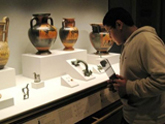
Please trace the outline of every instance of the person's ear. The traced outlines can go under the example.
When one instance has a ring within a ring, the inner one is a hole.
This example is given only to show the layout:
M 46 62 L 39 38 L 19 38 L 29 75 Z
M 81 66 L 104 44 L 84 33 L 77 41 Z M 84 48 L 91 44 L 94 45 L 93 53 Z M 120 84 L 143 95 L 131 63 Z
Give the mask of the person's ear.
M 119 20 L 117 20 L 116 23 L 116 27 L 118 27 L 121 31 L 123 28 L 123 22 Z

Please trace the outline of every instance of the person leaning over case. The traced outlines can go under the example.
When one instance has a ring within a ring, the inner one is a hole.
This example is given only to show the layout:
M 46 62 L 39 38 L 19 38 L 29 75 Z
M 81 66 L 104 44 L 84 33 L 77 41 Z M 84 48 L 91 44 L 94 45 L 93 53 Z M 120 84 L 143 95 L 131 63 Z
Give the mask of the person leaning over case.
M 135 25 L 131 16 L 125 9 L 118 7 L 117 8 L 113 8 L 108 11 L 104 17 L 103 24 L 108 32 L 109 32 L 110 36 L 117 45 L 123 45 L 123 46 L 120 58 L 120 75 L 117 75 L 119 78 L 114 80 L 114 86 L 116 90 L 117 90 L 123 104 L 123 119 L 121 124 L 165 124 L 165 45 L 163 41 L 159 38 L 154 28 L 149 26 L 145 26 L 138 29 Z

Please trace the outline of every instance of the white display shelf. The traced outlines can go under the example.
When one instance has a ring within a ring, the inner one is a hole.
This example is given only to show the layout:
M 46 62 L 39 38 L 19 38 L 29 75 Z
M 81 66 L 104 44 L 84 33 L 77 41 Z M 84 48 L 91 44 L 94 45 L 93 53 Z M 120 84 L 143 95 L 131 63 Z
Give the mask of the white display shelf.
M 45 55 L 27 54 L 23 54 L 22 57 L 22 66 L 23 76 L 30 78 L 33 78 L 33 74 L 34 72 L 41 75 L 40 76 L 41 80 L 49 79 L 62 75 L 64 75 L 66 72 L 67 67 L 66 60 L 76 58 L 76 59 L 80 59 L 86 61 L 87 61 L 87 51 L 82 49 L 76 49 L 72 51 L 65 51 L 61 49 L 56 49 L 58 50 L 51 50 L 51 53 L 53 53 L 49 55 Z
M 12 87 L 16 86 L 15 71 L 15 69 L 10 67 L 4 67 L 4 68 L 0 70 L 0 90 L 1 90 Z
M 45 84 L 44 88 L 36 89 L 32 88 L 31 86 L 31 82 L 33 82 L 33 79 L 25 77 L 26 76 L 18 75 L 16 77 L 16 86 L 2 90 L 0 92 L 6 92 L 12 95 L 12 96 L 14 100 L 14 105 L 11 106 L 0 110 L 0 120 L 3 120 L 22 113 L 28 111 L 46 104 L 60 99 L 68 96 L 72 94 L 76 93 L 80 91 L 96 85 L 109 79 L 105 73 L 102 74 L 94 74 L 95 78 L 92 80 L 86 81 L 75 79 L 73 80 L 76 81 L 78 84 L 78 86 L 72 88 L 63 86 L 61 84 L 61 76 L 47 80 L 44 80 Z M 22 88 L 24 88 L 29 82 L 29 98 L 25 100 L 23 98 Z M 115 64 L 111 66 L 113 66 L 116 73 L 120 71 L 119 70 L 118 64 Z
M 77 82 L 68 74 L 67 74 L 61 77 L 61 85 L 64 86 L 72 88 L 78 86 L 79 86 L 78 82 Z
M 97 65 L 101 63 L 99 62 L 104 59 L 108 59 L 111 64 L 114 64 L 119 62 L 119 60 L 120 54 L 112 53 L 110 53 L 106 55 L 101 55 L 101 56 L 94 54 L 87 54 L 87 61 L 89 64 L 93 64 Z

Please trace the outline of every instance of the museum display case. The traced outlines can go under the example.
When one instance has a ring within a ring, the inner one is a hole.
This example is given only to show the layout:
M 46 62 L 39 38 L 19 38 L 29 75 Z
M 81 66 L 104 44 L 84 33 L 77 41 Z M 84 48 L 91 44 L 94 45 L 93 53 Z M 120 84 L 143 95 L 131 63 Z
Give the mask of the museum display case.
M 1 91 L 0 93 L 2 97 L 0 99 L 0 123 L 35 124 L 40 123 L 44 124 L 49 123 L 56 124 L 70 124 L 77 123 L 82 120 L 103 109 L 106 107 L 119 101 L 118 94 L 110 91 L 107 87 L 107 83 L 108 77 L 105 72 L 98 67 L 100 61 L 106 58 L 110 61 L 116 73 L 119 73 L 119 54 L 110 53 L 109 55 L 105 55 L 100 56 L 95 54 L 88 54 L 86 50 L 82 49 L 76 49 L 72 51 L 65 51 L 61 49 L 54 50 L 50 50 L 52 54 L 46 55 L 26 54 L 22 54 L 22 65 L 23 73 L 14 77 L 10 74 L 10 77 L 6 78 L 6 81 L 12 77 L 15 84 L 9 86 L 7 83 L 2 85 L 6 85 Z M 2 72 L 7 76 L 14 71 L 6 66 L 7 72 Z M 121 103 L 120 106 L 117 102 L 119 108 L 121 109 Z
M 10 4 L 14 6 L 14 8 L 7 4 L 9 2 L 3 1 L 1 8 L 4 12 L 0 14 L 2 18 L 4 14 L 9 15 L 10 19 L 9 36 L 10 56 L 8 64 L 3 67 L 0 71 L 0 123 L 5 124 L 71 124 L 98 123 L 119 112 L 122 107 L 118 94 L 115 92 L 111 92 L 107 87 L 107 81 L 109 78 L 101 67 L 100 61 L 107 58 L 110 62 L 116 73 L 119 73 L 119 54 L 115 53 L 109 53 L 107 52 L 113 44 L 105 34 L 105 29 L 97 38 L 97 43 L 98 50 L 91 44 L 89 36 L 92 30 L 91 26 L 89 24 L 96 22 L 101 22 L 102 17 L 108 8 L 107 5 L 108 1 L 103 2 L 99 0 L 96 4 L 95 1 L 76 2 L 76 6 L 74 5 L 75 1 L 69 2 L 68 1 L 69 7 L 62 10 L 60 9 L 64 6 L 63 1 L 58 1 L 60 2 L 54 5 L 54 0 L 49 0 L 50 3 L 37 1 L 23 1 L 15 2 L 11 1 Z M 90 3 L 95 3 L 92 14 L 85 11 L 91 9 Z M 84 6 L 87 9 L 82 11 L 80 6 Z M 40 13 L 38 10 L 45 10 Z M 75 9 L 79 13 L 75 14 Z M 61 19 L 63 19 L 62 24 L 62 28 L 61 25 Z M 99 54 L 92 53 L 98 51 Z M 16 7 L 19 11 L 15 11 Z

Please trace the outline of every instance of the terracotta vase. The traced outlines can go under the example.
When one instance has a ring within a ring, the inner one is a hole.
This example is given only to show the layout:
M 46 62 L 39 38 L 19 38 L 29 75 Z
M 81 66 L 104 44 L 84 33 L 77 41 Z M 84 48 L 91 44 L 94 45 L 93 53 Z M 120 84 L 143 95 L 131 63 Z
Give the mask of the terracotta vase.
M 8 39 L 8 32 L 9 22 L 9 18 L 8 17 L 4 17 L 2 21 L 0 21 L 0 69 L 3 69 L 7 62 L 8 62 L 9 54 Z
M 73 47 L 76 42 L 78 38 L 79 32 L 77 28 L 75 26 L 75 22 L 74 18 L 63 18 L 62 24 L 62 28 L 60 28 L 59 35 L 60 33 L 60 38 L 62 42 L 65 47 L 64 50 L 74 50 L 74 49 Z
M 50 16 L 50 13 L 44 13 L 42 14 L 33 14 L 33 17 L 30 22 L 30 28 L 28 32 L 29 38 L 31 42 L 38 51 L 36 54 L 51 54 L 51 52 L 49 50 L 51 46 L 55 41 L 57 37 L 57 30 L 53 25 L 53 20 Z M 35 19 L 36 24 L 34 26 L 33 23 Z M 50 25 L 48 22 L 50 19 Z
M 109 52 L 109 50 L 112 46 L 114 42 L 112 40 L 109 36 L 109 35 L 108 31 L 107 33 L 103 25 L 101 24 L 91 24 L 92 28 L 92 32 L 90 34 L 90 40 L 92 44 L 92 45 L 96 50 L 96 54 L 109 54 L 108 50 Z

